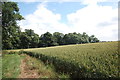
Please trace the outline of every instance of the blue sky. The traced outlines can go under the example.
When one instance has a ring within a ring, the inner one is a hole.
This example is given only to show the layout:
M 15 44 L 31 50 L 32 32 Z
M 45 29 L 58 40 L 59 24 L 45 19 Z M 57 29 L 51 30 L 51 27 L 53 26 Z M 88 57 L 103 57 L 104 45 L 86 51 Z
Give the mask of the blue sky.
M 118 39 L 118 21 L 117 23 L 118 14 L 117 9 L 118 11 L 118 6 L 117 2 L 110 0 L 113 2 L 110 2 L 106 0 L 101 2 L 101 0 L 86 0 L 78 2 L 35 2 L 35 0 L 30 0 L 33 2 L 18 2 L 18 5 L 20 9 L 20 13 L 24 16 L 25 20 L 19 22 L 20 27 L 21 25 L 22 30 L 27 29 L 32 29 L 37 33 L 40 35 L 48 31 L 52 33 L 55 32 L 61 32 L 65 34 L 68 33 L 73 32 L 77 32 L 81 33 L 85 32 L 91 35 L 93 34 L 101 40 L 105 40 L 109 41 L 113 40 L 114 41 Z
M 28 3 L 22 2 L 17 2 L 20 10 L 20 13 L 24 16 L 25 16 L 32 13 L 36 10 L 37 6 L 39 3 L 37 2 L 32 2 Z
M 62 15 L 61 19 L 62 17 L 61 22 L 65 23 L 67 20 L 66 19 L 66 15 L 70 13 L 75 12 L 80 9 L 85 7 L 86 6 L 88 5 L 83 5 L 79 2 L 66 2 L 62 3 L 56 2 L 49 2 L 48 4 L 47 2 L 47 7 L 46 8 L 54 12 L 55 13 L 60 13 Z M 31 2 L 27 3 L 23 2 L 18 2 L 18 6 L 20 7 L 20 13 L 24 16 L 25 16 L 32 13 L 36 10 L 38 4 L 42 3 L 40 2 Z
M 66 2 L 62 3 L 56 2 L 50 2 L 48 3 L 47 4 L 47 9 L 48 9 L 54 12 L 55 13 L 60 13 L 62 16 L 62 22 L 66 22 L 66 15 L 70 13 L 76 12 L 78 10 L 87 6 L 88 5 L 84 5 L 79 2 Z M 22 2 L 18 2 L 18 6 L 20 7 L 20 13 L 25 16 L 26 15 L 33 13 L 36 9 L 38 4 L 42 3 L 40 2 L 28 2 L 30 3 Z M 119 6 L 115 3 L 117 2 L 101 2 L 97 3 L 98 5 L 107 6 L 113 6 L 111 7 L 115 8 Z

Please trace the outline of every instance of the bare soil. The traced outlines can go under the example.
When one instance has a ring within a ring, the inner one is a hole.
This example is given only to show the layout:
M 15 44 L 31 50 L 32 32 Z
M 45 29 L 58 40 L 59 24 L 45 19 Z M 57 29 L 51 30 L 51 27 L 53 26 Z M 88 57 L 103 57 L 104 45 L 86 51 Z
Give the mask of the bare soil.
M 30 59 L 29 55 L 28 57 L 27 55 L 26 58 L 21 60 L 20 71 L 21 69 L 20 73 L 21 72 L 19 76 L 19 78 L 39 78 L 40 76 L 36 70 L 34 69 L 36 68 L 31 68 L 31 66 L 27 64 L 27 61 L 31 60 Z

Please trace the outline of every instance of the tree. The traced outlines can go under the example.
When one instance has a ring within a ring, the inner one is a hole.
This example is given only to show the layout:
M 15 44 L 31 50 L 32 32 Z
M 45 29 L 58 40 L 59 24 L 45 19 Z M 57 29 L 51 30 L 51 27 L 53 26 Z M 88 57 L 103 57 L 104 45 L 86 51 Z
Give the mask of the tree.
M 65 34 L 64 38 L 62 39 L 64 39 L 64 43 L 67 44 L 75 44 L 79 42 L 78 38 L 79 40 L 79 38 L 77 34 L 75 33 L 67 33 L 69 34 Z
M 34 33 L 34 34 L 31 39 L 31 47 L 33 48 L 37 48 L 39 43 L 39 35 Z
M 89 41 L 92 43 L 99 42 L 99 40 L 93 35 L 92 34 L 89 38 Z
M 93 35 L 92 35 L 89 37 L 89 41 L 92 42 L 90 43 L 95 42 L 93 41 L 95 36 Z
M 21 40 L 20 47 L 26 49 L 24 48 L 29 48 L 30 47 L 30 43 L 31 39 L 25 32 L 22 32 L 20 36 L 20 42 Z
M 10 49 L 27 48 L 31 48 L 47 46 L 53 46 L 67 44 L 73 44 L 90 43 L 88 42 L 92 43 L 99 42 L 99 40 L 93 35 L 89 37 L 84 31 L 83 34 L 77 33 L 76 32 L 72 33 L 65 34 L 65 35 L 62 33 L 57 32 L 53 33 L 53 35 L 49 32 L 47 32 L 41 35 L 41 37 L 39 37 L 39 35 L 33 32 L 35 31 L 31 29 L 25 29 L 25 32 L 21 32 L 20 28 L 17 24 L 17 21 L 19 21 L 23 19 L 25 19 L 20 15 L 19 10 L 17 3 L 13 2 L 2 2 L 2 16 L 1 15 L 1 9 L 0 11 L 0 21 L 2 21 L 2 29 L 1 28 L 1 24 L 0 27 L 0 33 L 1 31 L 2 30 L 2 44 L 3 42 L 2 47 L 4 49 Z M 1 35 L 0 38 L 1 40 Z M 2 20 L 1 19 L 2 18 Z
M 33 32 L 35 31 L 31 29 L 25 29 L 25 32 L 29 42 L 28 41 L 29 45 L 29 48 L 37 48 L 38 47 L 39 39 L 39 35 Z
M 56 45 L 62 45 L 63 44 L 63 40 L 64 34 L 63 33 L 55 32 L 53 33 L 54 43 L 56 43 Z
M 25 31 L 27 35 L 32 37 L 35 33 L 34 34 L 34 30 L 30 29 L 25 29 Z
M 52 34 L 48 32 L 44 33 L 46 34 L 41 35 L 40 40 L 39 46 L 44 46 L 45 47 L 49 46 L 53 46 L 53 42 L 54 42 Z
M 2 20 L 2 3 L 0 3 L 0 51 L 1 53 L 2 45 L 2 22 L 1 24 Z
M 19 9 L 17 5 L 17 3 L 13 2 L 3 2 L 2 7 L 2 48 L 5 49 L 9 49 L 16 48 L 16 46 L 18 47 L 18 45 L 14 45 L 17 43 L 17 42 L 19 38 L 16 38 L 18 34 L 17 33 L 19 30 L 19 26 L 17 25 L 17 21 L 20 20 L 24 19 L 19 13 Z
M 82 39 L 82 34 L 78 33 L 77 36 L 78 34 L 78 43 L 81 44 L 83 40 Z
M 93 41 L 95 42 L 93 43 L 99 42 L 99 40 L 95 37 Z
M 89 43 L 89 38 L 88 34 L 87 34 L 84 32 L 83 31 L 82 38 L 82 43 Z

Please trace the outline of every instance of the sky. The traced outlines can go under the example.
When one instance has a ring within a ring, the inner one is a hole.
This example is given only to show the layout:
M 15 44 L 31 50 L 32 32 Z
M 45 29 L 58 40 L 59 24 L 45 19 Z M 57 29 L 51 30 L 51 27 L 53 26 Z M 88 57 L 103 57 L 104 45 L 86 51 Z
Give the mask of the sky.
M 37 0 L 31 0 L 24 2 L 22 0 L 18 2 L 18 5 L 20 9 L 20 14 L 26 19 L 19 22 L 18 23 L 22 30 L 23 32 L 25 28 L 26 29 L 33 29 L 35 33 L 39 34 L 39 35 L 43 34 L 48 31 L 48 32 L 52 33 L 56 32 L 60 32 L 65 34 L 67 33 L 71 33 L 75 32 L 80 33 L 86 32 L 89 35 L 95 35 L 99 40 L 104 41 L 117 41 L 118 39 L 118 0 L 84 0 L 76 1 L 78 0 L 73 1 L 67 0 L 61 0 L 60 2 L 56 1 L 41 1 L 41 2 Z

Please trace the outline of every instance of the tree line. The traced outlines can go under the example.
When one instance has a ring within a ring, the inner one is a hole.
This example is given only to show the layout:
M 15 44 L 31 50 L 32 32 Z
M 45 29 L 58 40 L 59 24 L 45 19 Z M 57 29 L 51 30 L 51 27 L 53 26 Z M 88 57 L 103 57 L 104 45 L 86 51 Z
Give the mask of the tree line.
M 2 49 L 20 49 L 31 48 L 46 47 L 53 46 L 64 45 L 75 44 L 92 43 L 99 42 L 99 40 L 93 35 L 90 36 L 84 32 L 82 34 L 74 32 L 75 33 L 71 33 L 65 34 L 59 32 L 55 32 L 52 34 L 49 32 L 47 32 L 43 34 L 40 36 L 33 31 L 35 30 L 29 29 L 25 29 L 24 33 L 23 31 L 22 33 L 19 25 L 18 27 L 17 21 L 19 21 L 23 19 L 24 19 L 21 14 L 20 16 L 19 9 L 17 3 L 13 2 L 4 2 L 0 3 L 2 4 Z

